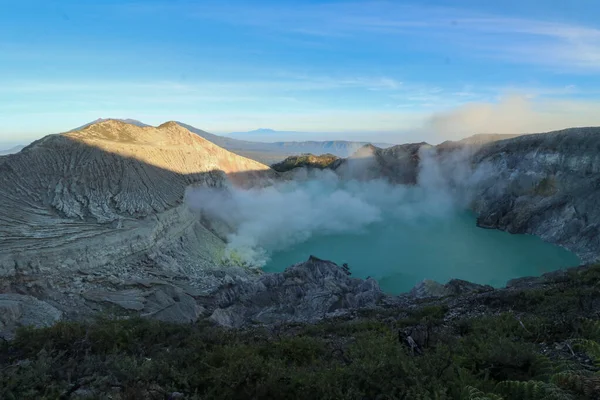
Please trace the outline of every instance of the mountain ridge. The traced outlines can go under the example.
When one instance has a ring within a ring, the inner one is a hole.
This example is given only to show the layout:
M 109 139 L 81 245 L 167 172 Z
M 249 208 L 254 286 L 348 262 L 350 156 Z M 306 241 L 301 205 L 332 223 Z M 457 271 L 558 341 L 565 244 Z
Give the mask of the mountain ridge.
M 318 141 L 294 141 L 264 142 L 250 141 L 231 137 L 212 134 L 187 124 L 180 122 L 176 122 L 181 126 L 228 150 L 240 155 L 251 158 L 269 165 L 282 161 L 289 156 L 300 155 L 306 153 L 311 153 L 318 156 L 329 153 L 339 157 L 348 157 L 358 148 L 369 142 L 359 142 L 340 140 Z M 388 146 L 388 144 L 383 143 L 379 143 L 380 146 Z
M 82 125 L 76 128 L 70 130 L 69 132 L 83 129 L 91 125 L 98 123 L 112 120 L 116 121 L 120 121 L 126 123 L 140 127 L 151 127 L 151 125 L 146 124 L 138 120 L 127 118 L 123 119 L 113 118 L 99 118 L 95 120 Z
M 7 149 L 1 150 L 0 151 L 0 156 L 14 154 L 19 152 L 24 148 L 27 146 L 23 145 L 17 145 Z
M 0 158 L 0 263 L 0 293 L 13 294 L 9 301 L 24 309 L 52 309 L 55 317 L 84 318 L 115 302 L 131 310 L 143 311 L 147 314 L 177 319 L 176 315 L 200 315 L 200 308 L 188 302 L 189 309 L 182 309 L 174 299 L 190 299 L 184 292 L 194 290 L 183 283 L 149 288 L 131 300 L 118 300 L 109 293 L 117 288 L 128 288 L 131 282 L 156 280 L 156 275 L 184 277 L 182 282 L 193 281 L 206 289 L 218 286 L 224 277 L 210 272 L 220 268 L 225 245 L 223 239 L 215 235 L 185 203 L 186 190 L 191 186 L 259 185 L 277 176 L 269 167 L 229 152 L 171 122 L 156 127 L 142 127 L 111 120 L 95 123 L 78 131 L 49 135 L 34 142 L 18 154 Z M 0 323 L 0 331 L 14 329 L 10 318 Z M 0 294 L 0 311 L 4 314 L 4 303 Z M 244 276 L 246 272 L 239 270 L 235 276 Z M 28 283 L 21 284 L 24 274 Z M 12 314 L 18 320 L 22 314 Z

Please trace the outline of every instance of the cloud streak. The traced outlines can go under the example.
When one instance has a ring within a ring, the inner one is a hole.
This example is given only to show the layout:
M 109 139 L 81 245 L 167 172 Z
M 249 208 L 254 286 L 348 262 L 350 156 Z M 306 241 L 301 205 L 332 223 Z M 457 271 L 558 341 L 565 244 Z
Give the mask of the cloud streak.
M 282 90 L 289 91 L 311 91 L 345 89 L 352 88 L 370 90 L 396 90 L 402 86 L 402 82 L 390 77 L 382 76 L 337 76 L 307 75 L 284 73 L 276 73 L 279 77 L 275 76 L 271 79 L 252 79 L 212 80 L 189 82 L 165 81 L 141 82 L 127 81 L 87 82 L 61 81 L 56 82 L 14 81 L 1 82 L 0 93 L 22 94 L 64 91 L 65 92 L 95 92 L 100 93 L 116 91 L 159 91 L 164 90 L 181 94 L 204 93 L 213 93 L 228 90 L 237 92 L 247 90 L 262 92 Z
M 367 35 L 375 35 L 392 44 L 398 37 L 434 39 L 449 49 L 471 52 L 472 56 L 499 59 L 513 63 L 530 64 L 582 72 L 600 71 L 600 28 L 549 21 L 493 15 L 455 8 L 407 5 L 396 2 L 356 2 L 354 3 L 308 4 L 290 6 L 284 5 L 269 7 L 258 5 L 219 5 L 211 4 L 193 7 L 192 15 L 199 19 L 216 20 L 232 24 L 243 24 L 274 32 L 305 36 L 318 36 L 334 39 L 363 38 Z

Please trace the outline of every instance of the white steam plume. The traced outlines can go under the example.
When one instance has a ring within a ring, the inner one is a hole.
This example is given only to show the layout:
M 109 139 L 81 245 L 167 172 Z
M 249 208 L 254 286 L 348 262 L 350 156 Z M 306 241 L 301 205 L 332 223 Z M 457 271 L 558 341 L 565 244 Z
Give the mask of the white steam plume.
M 362 232 L 369 224 L 391 217 L 398 225 L 416 223 L 423 217 L 443 218 L 451 215 L 459 208 L 463 208 L 465 199 L 455 195 L 451 181 L 468 182 L 470 168 L 449 168 L 440 164 L 434 150 L 421 153 L 423 162 L 419 177 L 419 184 L 415 186 L 393 185 L 381 179 L 367 180 L 342 179 L 330 170 L 312 172 L 300 171 L 294 180 L 278 183 L 270 187 L 246 190 L 236 188 L 222 189 L 199 188 L 188 191 L 186 201 L 191 208 L 200 211 L 207 219 L 222 221 L 229 229 L 219 233 L 228 240 L 228 256 L 255 266 L 263 266 L 268 260 L 269 252 L 280 250 L 304 241 L 315 235 Z M 468 164 L 463 162 L 462 155 L 455 159 L 442 160 L 442 163 Z M 453 171 L 450 177 L 448 171 Z

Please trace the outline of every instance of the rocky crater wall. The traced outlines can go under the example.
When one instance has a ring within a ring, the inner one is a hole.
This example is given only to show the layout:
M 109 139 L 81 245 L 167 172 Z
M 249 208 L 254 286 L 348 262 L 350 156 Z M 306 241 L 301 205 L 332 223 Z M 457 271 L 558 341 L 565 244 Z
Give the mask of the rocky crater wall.
M 576 253 L 586 262 L 598 260 L 600 255 L 600 152 L 600 128 L 576 128 L 550 133 L 523 136 L 486 145 L 475 154 L 472 161 L 475 168 L 484 166 L 492 173 L 478 184 L 472 207 L 478 215 L 478 224 L 483 227 L 501 229 L 513 233 L 524 233 L 536 235 L 549 242 L 563 246 Z
M 16 154 L 0 158 L 0 334 L 8 338 L 19 324 L 49 325 L 62 318 L 86 318 L 101 311 L 122 316 L 140 315 L 175 322 L 193 322 L 205 317 L 224 325 L 236 327 L 254 323 L 309 322 L 362 309 L 389 305 L 408 306 L 416 298 L 461 290 L 491 290 L 459 281 L 445 287 L 428 282 L 405 296 L 393 297 L 383 294 L 375 281 L 354 279 L 334 264 L 314 257 L 279 274 L 261 275 L 246 269 L 220 264 L 225 243 L 182 203 L 189 185 L 224 187 L 230 184 L 267 185 L 279 176 L 263 164 L 234 155 L 172 123 L 143 128 L 108 120 L 69 134 L 48 136 Z M 538 135 L 530 135 L 489 143 L 432 146 L 422 143 L 398 146 L 383 150 L 368 146 L 350 159 L 335 163 L 335 170 L 342 176 L 366 179 L 385 177 L 398 184 L 417 184 L 425 166 L 433 161 L 442 183 L 452 190 L 468 194 L 469 206 L 477 213 L 479 226 L 535 235 L 576 252 L 585 261 L 596 260 L 599 254 L 600 129 L 583 128 Z

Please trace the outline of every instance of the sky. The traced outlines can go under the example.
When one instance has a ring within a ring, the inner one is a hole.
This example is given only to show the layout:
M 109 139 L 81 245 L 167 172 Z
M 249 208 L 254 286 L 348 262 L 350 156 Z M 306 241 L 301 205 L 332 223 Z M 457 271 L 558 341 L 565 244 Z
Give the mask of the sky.
M 312 133 L 307 138 L 368 140 L 398 143 L 423 139 L 433 142 L 478 133 L 515 133 L 543 131 L 574 126 L 600 125 L 600 3 L 596 0 L 508 0 L 489 2 L 470 0 L 374 1 L 259 0 L 251 1 L 160 1 L 0 0 L 0 144 L 24 143 L 47 134 L 65 131 L 98 118 L 134 118 L 153 125 L 175 119 L 214 133 L 249 131 L 259 128 Z

